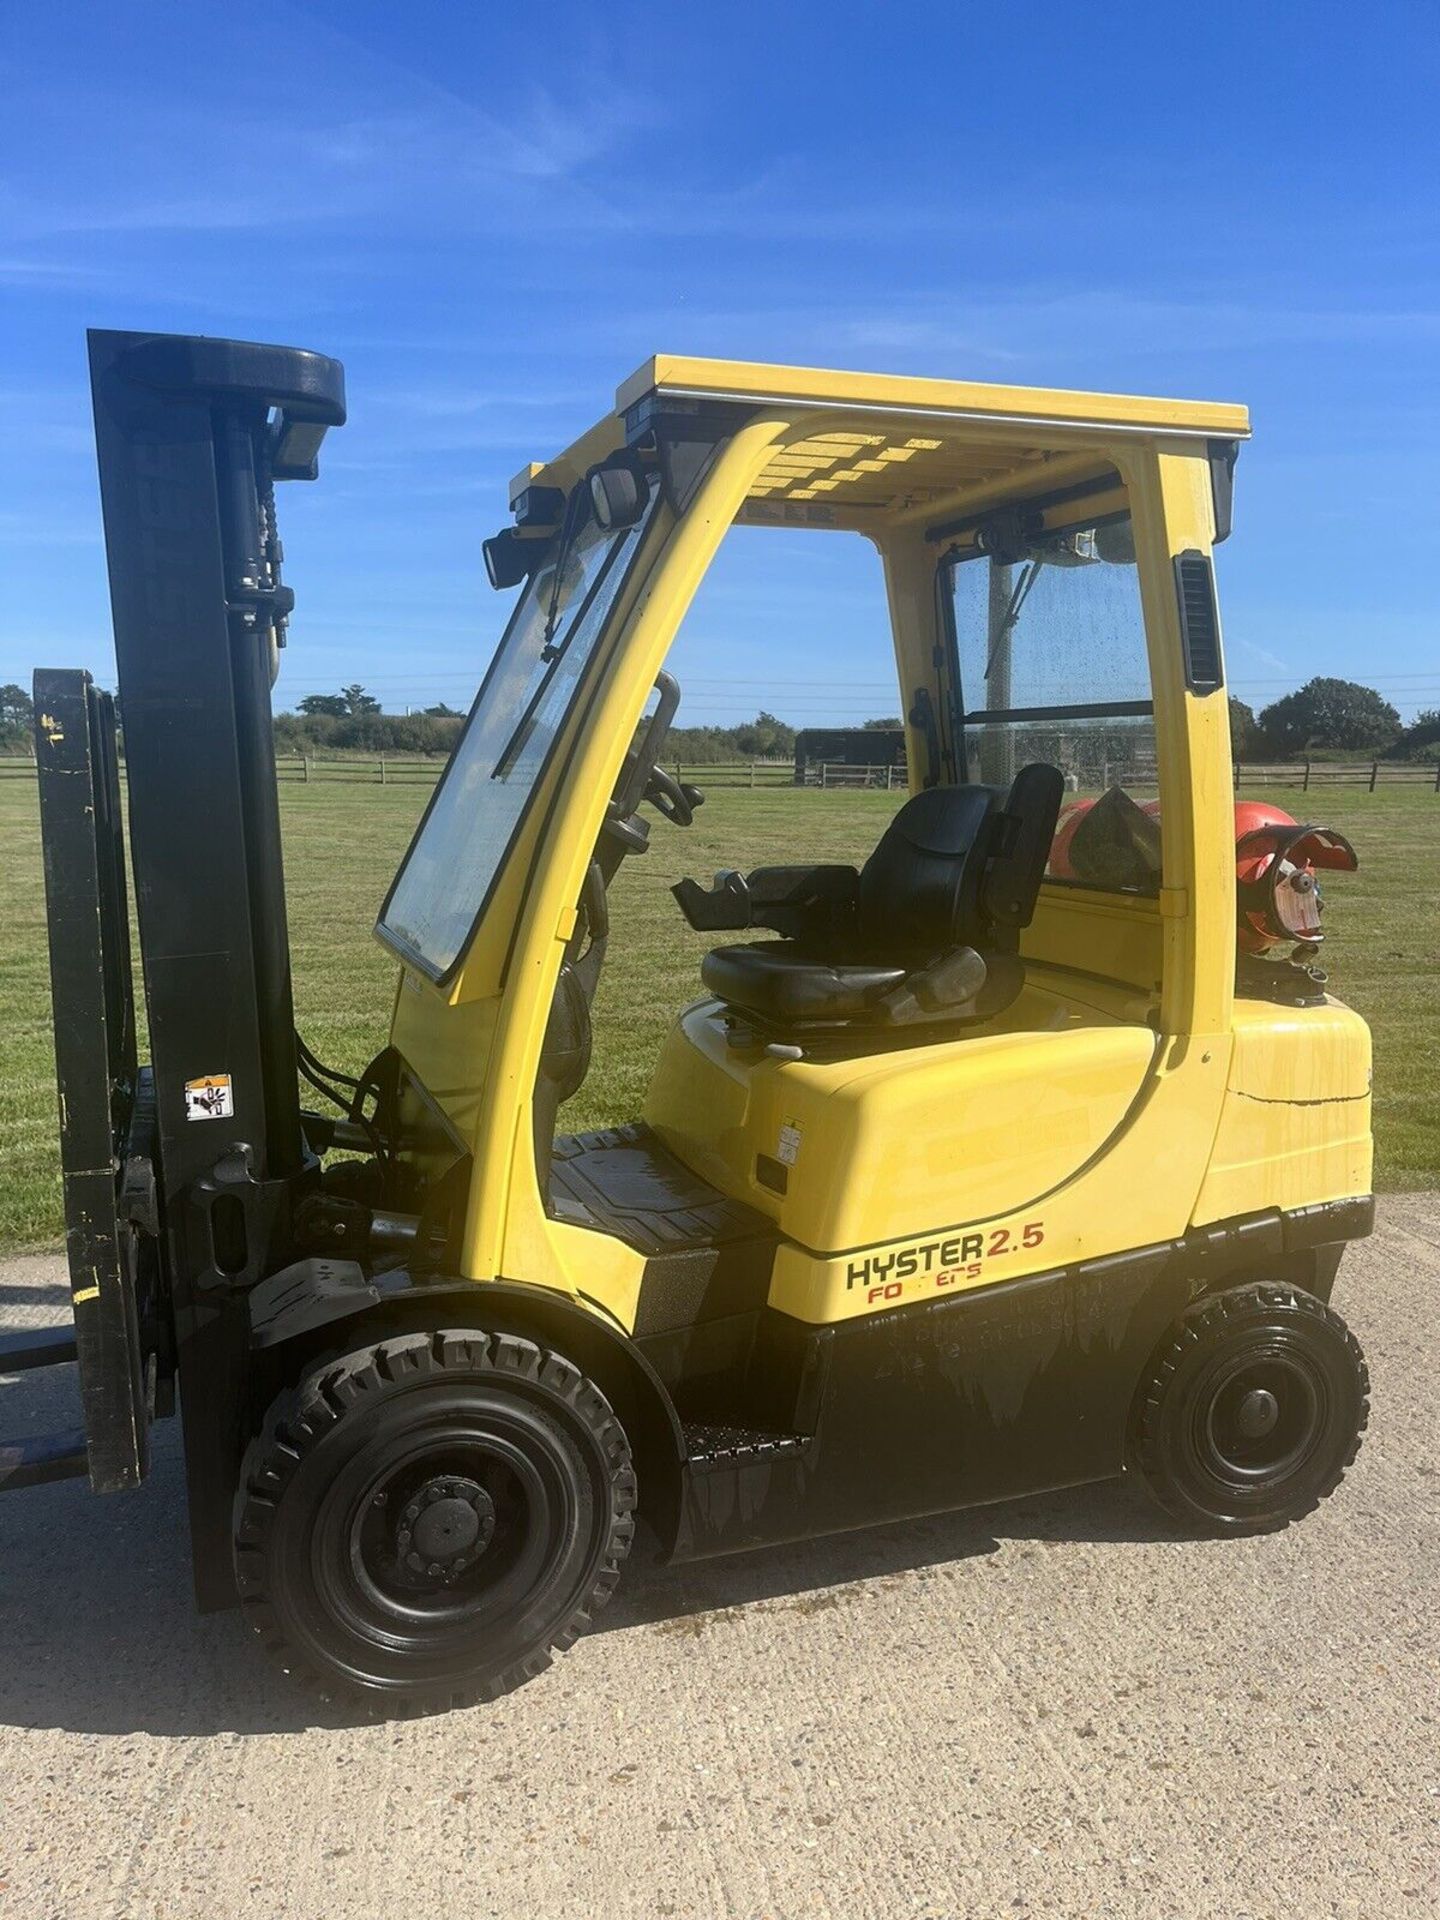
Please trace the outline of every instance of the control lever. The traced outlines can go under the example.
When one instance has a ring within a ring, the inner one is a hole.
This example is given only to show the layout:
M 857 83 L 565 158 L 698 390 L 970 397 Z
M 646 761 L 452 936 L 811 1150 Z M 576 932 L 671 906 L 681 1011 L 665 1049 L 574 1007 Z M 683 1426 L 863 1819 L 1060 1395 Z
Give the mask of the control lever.
M 637 854 L 647 852 L 649 841 L 649 825 L 636 812 L 621 813 L 613 802 L 602 827 L 602 836 L 608 836 L 618 843 L 625 854 Z
M 643 792 L 643 798 L 651 803 L 664 818 L 677 826 L 686 827 L 692 824 L 695 809 L 704 803 L 705 796 L 699 788 L 680 781 L 659 764 L 653 764 L 650 769 Z

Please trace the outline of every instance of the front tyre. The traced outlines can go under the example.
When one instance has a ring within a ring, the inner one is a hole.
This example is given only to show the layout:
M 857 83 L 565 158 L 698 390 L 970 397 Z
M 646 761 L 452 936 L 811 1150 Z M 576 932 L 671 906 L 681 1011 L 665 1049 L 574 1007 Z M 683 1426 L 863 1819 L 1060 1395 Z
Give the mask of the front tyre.
M 253 1629 L 286 1668 L 327 1696 L 357 1697 L 377 1714 L 438 1710 L 500 1696 L 545 1669 L 552 1650 L 568 1648 L 613 1591 L 633 1539 L 636 1484 L 627 1437 L 600 1390 L 569 1361 L 518 1337 L 467 1330 L 400 1335 L 318 1365 L 274 1402 L 244 1458 L 235 1507 L 234 1558 L 242 1604 Z
M 1224 1535 L 1279 1530 L 1310 1511 L 1337 1486 L 1356 1455 L 1368 1417 L 1369 1379 L 1361 1348 L 1338 1314 L 1308 1293 L 1288 1285 L 1258 1284 L 1233 1289 L 1199 1301 L 1186 1312 L 1157 1351 L 1137 1393 L 1133 1458 L 1153 1494 L 1174 1517 L 1193 1529 Z

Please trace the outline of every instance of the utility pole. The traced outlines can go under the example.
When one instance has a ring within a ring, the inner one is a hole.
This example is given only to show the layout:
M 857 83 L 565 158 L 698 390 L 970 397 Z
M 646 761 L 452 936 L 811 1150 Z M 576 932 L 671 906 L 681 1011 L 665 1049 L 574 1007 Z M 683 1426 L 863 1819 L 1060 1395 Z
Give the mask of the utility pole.
M 984 685 L 984 701 L 988 711 L 1007 710 L 1012 706 L 1012 653 L 1013 623 L 1010 617 L 1015 568 L 992 559 L 989 563 L 987 638 L 987 668 Z M 985 725 L 981 740 L 982 781 L 1007 787 L 1013 777 L 1014 739 L 1009 725 Z

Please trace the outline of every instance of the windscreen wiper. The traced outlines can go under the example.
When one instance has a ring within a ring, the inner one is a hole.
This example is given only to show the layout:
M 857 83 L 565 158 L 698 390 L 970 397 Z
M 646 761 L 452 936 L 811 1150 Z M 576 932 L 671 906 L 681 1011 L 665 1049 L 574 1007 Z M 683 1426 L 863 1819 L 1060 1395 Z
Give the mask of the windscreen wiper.
M 560 533 L 552 576 L 551 589 L 540 653 L 540 659 L 551 658 L 551 648 L 559 607 L 559 599 L 566 561 L 579 531 L 583 510 L 588 504 L 584 489 L 578 486 L 573 488 L 567 500 L 566 511 Z
M 490 779 L 505 778 L 512 769 L 531 730 L 542 702 L 574 638 L 605 582 L 626 539 L 623 534 L 614 541 L 592 584 L 571 619 L 564 636 L 558 645 L 551 645 L 549 637 L 552 630 L 547 623 L 547 637 L 537 658 L 547 662 L 546 669 L 497 759 Z M 557 564 L 557 584 L 552 597 L 551 620 L 556 616 L 554 602 L 558 594 L 559 568 L 565 554 L 563 548 Z
M 1014 588 L 1007 608 L 998 626 L 985 668 L 983 678 L 987 684 L 996 663 L 1003 642 L 1018 624 L 1020 612 L 1044 562 L 1044 555 L 1035 555 L 1023 567 Z

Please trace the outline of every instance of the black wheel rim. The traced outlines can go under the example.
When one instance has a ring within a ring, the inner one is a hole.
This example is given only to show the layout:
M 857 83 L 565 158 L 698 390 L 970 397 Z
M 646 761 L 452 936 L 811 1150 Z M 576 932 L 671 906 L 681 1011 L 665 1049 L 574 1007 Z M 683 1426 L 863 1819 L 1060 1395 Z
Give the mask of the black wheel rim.
M 1200 1465 L 1213 1478 L 1232 1491 L 1269 1491 L 1302 1471 L 1323 1439 L 1329 1418 L 1329 1394 L 1323 1371 L 1304 1353 L 1277 1345 L 1262 1352 L 1251 1351 L 1220 1361 L 1211 1369 L 1196 1398 L 1191 1429 L 1192 1444 Z
M 312 1639 L 327 1661 L 369 1686 L 459 1683 L 479 1666 L 520 1657 L 589 1575 L 589 1524 L 561 1436 L 537 1409 L 494 1402 L 480 1409 L 447 1398 L 403 1433 L 373 1434 L 338 1467 L 318 1498 L 307 1549 Z M 438 1483 L 480 1489 L 494 1524 L 481 1549 L 459 1570 L 445 1568 L 439 1577 L 406 1566 L 397 1528 L 418 1489 Z

